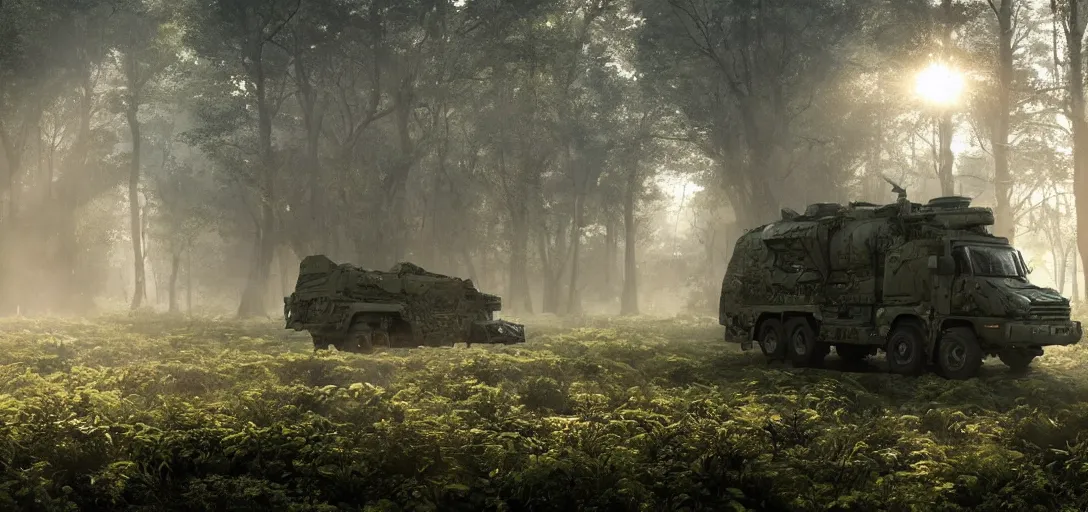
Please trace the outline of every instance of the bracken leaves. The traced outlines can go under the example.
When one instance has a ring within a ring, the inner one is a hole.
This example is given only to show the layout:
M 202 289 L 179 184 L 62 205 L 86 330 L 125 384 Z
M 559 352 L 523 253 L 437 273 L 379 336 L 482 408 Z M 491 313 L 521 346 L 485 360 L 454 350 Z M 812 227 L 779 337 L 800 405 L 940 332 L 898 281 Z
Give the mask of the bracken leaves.
M 594 327 L 546 328 L 522 346 L 384 351 L 373 354 L 312 353 L 308 339 L 262 322 L 192 321 L 138 315 L 81 322 L 13 320 L 0 322 L 0 502 L 2 509 L 75 510 L 79 509 L 216 510 L 243 506 L 256 510 L 1078 510 L 1088 505 L 1088 411 L 1084 348 L 1051 349 L 1027 376 L 1014 377 L 999 364 L 986 364 L 981 378 L 960 383 L 929 376 L 909 379 L 874 371 L 797 370 L 768 364 L 721 342 L 714 322 L 592 319 Z

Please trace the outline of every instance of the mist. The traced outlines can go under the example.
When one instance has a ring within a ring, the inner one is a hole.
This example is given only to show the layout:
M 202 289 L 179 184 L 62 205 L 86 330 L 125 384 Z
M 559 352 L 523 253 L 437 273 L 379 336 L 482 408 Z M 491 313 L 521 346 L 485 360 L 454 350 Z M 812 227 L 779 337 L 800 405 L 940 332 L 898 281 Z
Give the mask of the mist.
M 312 253 L 375 270 L 408 260 L 432 271 L 465 277 L 502 296 L 510 314 L 714 314 L 717 289 L 736 238 L 746 230 L 777 219 L 781 206 L 801 210 L 811 202 L 894 201 L 884 175 L 903 183 L 914 201 L 957 193 L 996 210 L 996 230 L 1026 252 L 1038 282 L 1073 292 L 1084 279 L 1074 237 L 1073 145 L 1062 35 L 1050 23 L 1049 6 L 1017 5 L 1011 54 L 1002 53 L 995 14 L 983 3 L 958 5 L 948 24 L 929 2 L 812 3 L 762 14 L 759 37 L 748 32 L 755 26 L 724 11 L 696 10 L 703 2 L 608 1 L 527 3 L 270 1 L 262 11 L 241 0 L 211 3 L 113 0 L 67 3 L 5 2 L 0 9 L 0 117 L 2 189 L 0 307 L 4 314 L 87 314 L 117 309 L 148 309 L 275 317 L 294 284 L 299 259 Z M 941 106 L 926 98 L 916 78 L 934 58 L 954 64 L 960 93 Z M 936 54 L 934 43 L 952 32 L 957 44 Z M 1006 70 L 1013 74 L 1017 86 L 1002 96 Z
M 1088 350 L 1081 338 L 1088 278 L 1088 122 L 1084 49 L 1087 0 L 0 0 L 0 448 L 0 510 L 691 510 L 1074 510 L 1088 503 L 1083 462 L 1088 452 Z M 314 255 L 392 276 L 341 269 Z

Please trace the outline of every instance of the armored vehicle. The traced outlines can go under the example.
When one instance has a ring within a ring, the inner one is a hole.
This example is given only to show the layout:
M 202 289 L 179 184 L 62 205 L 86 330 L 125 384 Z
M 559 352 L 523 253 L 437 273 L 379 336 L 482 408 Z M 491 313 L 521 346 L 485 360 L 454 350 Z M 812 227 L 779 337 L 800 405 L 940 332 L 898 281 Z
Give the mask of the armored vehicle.
M 524 326 L 494 318 L 494 312 L 501 310 L 501 298 L 478 291 L 471 281 L 429 272 L 411 263 L 400 262 L 387 272 L 369 270 L 346 264 L 338 264 L 323 255 L 310 255 L 301 260 L 295 291 L 284 299 L 285 328 L 310 332 L 316 350 L 333 346 L 341 351 L 367 352 L 378 346 L 397 348 L 425 346 L 452 346 L 457 342 L 489 344 L 512 344 L 525 342 Z
M 740 343 L 748 351 L 756 341 L 768 359 L 789 359 L 794 366 L 819 366 L 832 347 L 846 361 L 860 361 L 883 350 L 892 373 L 920 374 L 931 364 L 945 378 L 962 379 L 975 377 L 986 356 L 996 356 L 1009 367 L 1023 371 L 1047 346 L 1076 344 L 1082 337 L 1081 323 L 1070 319 L 1070 302 L 1054 290 L 1031 285 L 1023 255 L 1005 239 L 988 233 L 995 220 L 992 209 L 972 206 L 969 197 L 938 197 L 924 205 L 908 201 L 905 190 L 889 180 L 899 197 L 896 203 L 885 205 L 857 202 L 844 205 L 823 203 L 810 205 L 803 215 L 783 208 L 781 220 L 748 231 L 739 238 L 723 279 L 718 322 L 725 327 L 725 341 Z

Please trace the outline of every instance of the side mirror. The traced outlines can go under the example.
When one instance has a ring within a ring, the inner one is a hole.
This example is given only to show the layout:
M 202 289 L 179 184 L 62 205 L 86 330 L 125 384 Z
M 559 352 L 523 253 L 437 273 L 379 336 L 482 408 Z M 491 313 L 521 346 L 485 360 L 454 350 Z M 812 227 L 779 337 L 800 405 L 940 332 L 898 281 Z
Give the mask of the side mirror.
M 943 255 L 941 256 L 929 256 L 928 261 L 928 269 L 935 271 L 936 275 L 947 276 L 954 275 L 956 267 L 954 257 Z

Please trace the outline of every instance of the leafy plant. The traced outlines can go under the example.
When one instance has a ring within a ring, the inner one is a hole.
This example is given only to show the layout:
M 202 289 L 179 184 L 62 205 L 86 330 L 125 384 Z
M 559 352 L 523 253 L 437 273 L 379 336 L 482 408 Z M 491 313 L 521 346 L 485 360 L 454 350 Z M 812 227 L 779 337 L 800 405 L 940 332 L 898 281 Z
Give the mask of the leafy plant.
M 705 320 L 592 319 L 593 326 L 568 330 L 529 326 L 533 339 L 520 346 L 386 351 L 368 355 L 312 352 L 309 340 L 271 323 L 181 319 L 165 316 L 129 315 L 82 321 L 9 319 L 0 323 L 0 501 L 5 509 L 115 509 L 216 510 L 239 507 L 284 510 L 762 510 L 1073 510 L 1087 507 L 1088 419 L 1085 347 L 1053 348 L 1027 376 L 1014 376 L 998 363 L 987 363 L 980 379 L 956 383 L 935 377 L 903 378 L 871 368 L 861 373 L 771 366 L 720 341 L 720 326 Z

